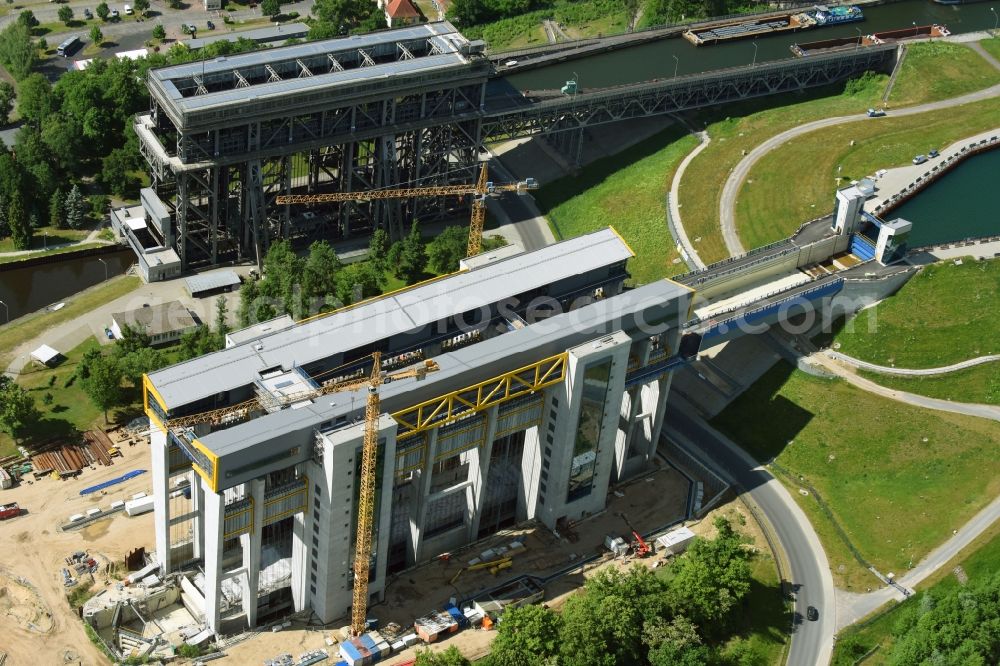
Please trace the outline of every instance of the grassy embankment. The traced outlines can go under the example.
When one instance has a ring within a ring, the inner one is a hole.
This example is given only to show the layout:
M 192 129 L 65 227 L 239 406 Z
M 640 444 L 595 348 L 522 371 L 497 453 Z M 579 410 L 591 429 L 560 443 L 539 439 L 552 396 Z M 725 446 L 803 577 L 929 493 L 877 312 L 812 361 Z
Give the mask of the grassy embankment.
M 929 266 L 907 283 L 897 294 L 874 307 L 864 311 L 836 336 L 841 352 L 870 362 L 907 368 L 940 367 L 975 357 L 1000 353 L 1000 319 L 995 315 L 1000 309 L 1000 260 L 976 262 L 967 259 L 960 267 L 949 262 Z M 923 377 L 899 377 L 870 372 L 861 373 L 881 385 L 927 396 L 958 401 L 1000 404 L 1000 361 L 956 372 Z
M 1000 429 L 996 422 L 941 412 L 932 412 L 868 394 L 839 380 L 815 378 L 779 363 L 712 421 L 761 461 L 775 460 L 785 472 L 776 471 L 810 519 L 826 551 L 837 586 L 860 593 L 879 583 L 855 558 L 814 495 L 798 493 L 803 481 L 814 486 L 856 549 L 878 570 L 902 575 L 1000 492 L 1000 478 L 995 473 L 995 448 Z
M 474 26 L 463 26 L 463 34 L 471 38 L 484 38 L 492 51 L 498 51 L 545 45 L 548 41 L 542 22 L 548 18 L 562 25 L 565 33 L 572 39 L 622 33 L 627 32 L 628 16 L 623 5 L 615 0 L 556 0 L 551 7 L 530 12 L 514 17 Z M 557 32 L 556 41 L 565 41 Z
M 851 123 L 836 129 L 843 134 L 830 135 L 831 130 L 822 130 L 795 140 L 761 160 L 742 187 L 737 200 L 736 217 L 743 246 L 750 249 L 787 236 L 803 222 L 831 209 L 837 165 L 844 165 L 840 176 L 864 176 L 877 167 L 907 162 L 916 154 L 936 145 L 934 135 L 901 151 L 888 144 L 883 154 L 881 144 L 865 147 L 866 152 L 879 154 L 877 160 L 861 164 L 844 161 L 840 147 L 849 148 L 850 140 L 879 134 L 889 124 L 911 121 L 918 128 L 925 116 L 917 118 Z M 690 237 L 703 239 L 695 245 L 703 260 L 710 263 L 727 257 L 718 220 L 719 203 L 725 178 L 746 153 L 769 138 L 791 128 L 818 119 L 859 113 L 881 102 L 888 76 L 870 76 L 836 95 L 828 89 L 808 93 L 808 98 L 785 96 L 725 107 L 729 117 L 722 119 L 707 118 L 707 131 L 714 141 L 691 163 L 680 186 L 679 198 L 684 207 L 684 225 Z M 964 46 L 935 44 L 930 48 L 914 48 L 907 57 L 893 92 L 891 107 L 919 104 L 976 90 L 1000 81 L 1000 72 L 994 71 L 979 55 Z M 940 116 L 964 120 L 964 114 L 945 111 Z M 788 159 L 791 150 L 803 158 L 791 164 Z M 790 186 L 788 174 L 796 174 L 794 186 Z M 757 187 L 765 179 L 768 188 Z M 789 103 L 789 98 L 803 101 Z M 808 141 L 808 151 L 801 146 Z
M 618 154 L 598 160 L 584 167 L 579 175 L 564 177 L 547 185 L 536 193 L 535 198 L 541 210 L 548 218 L 553 232 L 558 239 L 574 237 L 610 225 L 615 227 L 636 253 L 636 257 L 629 262 L 629 270 L 637 283 L 647 283 L 660 278 L 686 272 L 686 267 L 679 257 L 666 225 L 665 197 L 678 164 L 697 144 L 697 139 L 678 126 L 671 127 Z
M 918 592 L 903 603 L 892 602 L 880 614 L 876 614 L 866 621 L 847 628 L 839 633 L 831 664 L 835 666 L 854 666 L 860 657 L 873 651 L 864 661 L 865 666 L 880 666 L 888 663 L 888 657 L 896 639 L 895 626 L 903 612 L 922 605 L 927 594 L 940 595 L 948 593 L 962 585 L 954 572 L 959 565 L 970 582 L 990 576 L 1000 569 L 1000 523 L 996 523 L 918 586 Z
M 757 247 L 788 236 L 805 220 L 816 216 L 817 212 L 830 210 L 836 188 L 851 180 L 869 175 L 878 169 L 906 165 L 914 156 L 931 148 L 942 148 L 965 137 L 997 127 L 1000 119 L 1000 97 L 958 107 L 903 117 L 889 117 L 875 121 L 843 124 L 802 136 L 767 155 L 758 162 L 750 177 L 742 186 L 736 205 L 735 218 L 740 237 L 745 247 Z M 788 173 L 797 174 L 793 188 L 789 186 Z

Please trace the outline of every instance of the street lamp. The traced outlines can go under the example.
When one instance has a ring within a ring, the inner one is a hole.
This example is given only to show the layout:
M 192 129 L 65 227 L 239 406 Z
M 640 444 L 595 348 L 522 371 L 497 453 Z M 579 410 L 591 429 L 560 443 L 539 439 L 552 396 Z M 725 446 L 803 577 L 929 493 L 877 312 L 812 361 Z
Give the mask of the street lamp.
M 751 67 L 754 68 L 755 66 L 756 59 L 757 55 L 757 50 L 758 46 L 756 41 L 754 38 L 753 42 L 754 52 L 753 59 Z
M 579 90 L 580 85 L 579 82 L 579 78 L 576 72 L 574 71 L 573 73 L 575 83 L 576 81 L 576 86 L 574 89 L 574 95 L 573 93 L 574 98 L 574 100 L 577 95 Z
M 105 281 L 109 280 L 108 279 L 108 267 L 105 261 L 101 258 L 97 258 L 98 261 L 101 262 L 104 267 L 105 275 Z
M 677 76 L 678 69 L 679 65 L 679 58 L 675 54 L 671 56 L 674 58 L 675 62 L 674 78 L 678 77 Z
M 47 232 L 43 232 L 43 251 L 47 250 Z
M 916 38 L 917 34 L 917 26 L 916 21 L 913 21 L 912 24 L 914 28 L 914 38 Z
M 863 37 L 862 32 L 860 28 L 855 27 L 856 32 L 857 30 L 858 36 L 858 41 L 856 45 L 856 50 L 859 48 L 863 40 Z
M 990 10 L 993 14 L 995 18 L 994 35 L 995 38 L 999 26 L 1000 28 L 1000 17 L 996 11 L 995 8 L 991 7 Z
M 5 310 L 5 323 L 9 323 L 9 310 L 7 305 L 4 301 L 0 300 L 0 305 L 3 305 Z

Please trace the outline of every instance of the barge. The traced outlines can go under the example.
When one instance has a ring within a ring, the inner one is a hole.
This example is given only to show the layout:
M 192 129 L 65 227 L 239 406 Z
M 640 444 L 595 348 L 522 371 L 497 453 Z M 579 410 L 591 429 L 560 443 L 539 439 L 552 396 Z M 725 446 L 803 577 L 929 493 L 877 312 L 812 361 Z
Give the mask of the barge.
M 792 44 L 789 48 L 795 56 L 801 57 L 836 51 L 854 49 L 859 47 L 890 43 L 914 39 L 945 37 L 951 34 L 946 26 L 935 24 L 901 29 L 878 32 L 860 37 L 856 36 L 837 38 Z
M 818 4 L 814 9 L 785 14 L 778 14 L 750 19 L 732 20 L 685 31 L 683 35 L 686 40 L 697 46 L 739 39 L 753 38 L 770 35 L 855 22 L 865 20 L 862 10 L 856 6 L 844 6 L 830 7 Z

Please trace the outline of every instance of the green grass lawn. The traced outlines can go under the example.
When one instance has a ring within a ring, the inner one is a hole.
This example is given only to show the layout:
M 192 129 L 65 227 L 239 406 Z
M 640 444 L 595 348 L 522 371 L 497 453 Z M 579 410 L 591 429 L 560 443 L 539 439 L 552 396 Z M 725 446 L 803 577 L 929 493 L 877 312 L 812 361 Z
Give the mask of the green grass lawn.
M 14 321 L 11 325 L 0 328 L 0 369 L 5 368 L 13 358 L 13 351 L 20 345 L 35 338 L 47 329 L 80 316 L 99 306 L 131 292 L 140 287 L 142 283 L 140 277 L 130 276 L 119 276 L 67 299 L 65 307 L 55 312 L 46 312 L 35 315 L 29 315 Z
M 982 355 L 1000 353 L 1000 260 L 978 261 L 967 259 L 960 267 L 948 262 L 926 266 L 894 295 L 873 308 L 863 311 L 835 337 L 840 352 L 871 362 L 905 368 L 939 367 Z M 999 367 L 993 364 L 992 369 L 996 373 Z
M 1000 116 L 1000 99 L 995 98 L 957 108 L 940 110 L 916 115 L 850 123 L 810 133 L 771 152 L 758 162 L 740 191 L 736 205 L 735 218 L 741 240 L 748 249 L 788 237 L 802 222 L 832 210 L 838 175 L 847 179 L 856 179 L 872 174 L 878 169 L 907 165 L 915 154 L 926 153 L 929 148 L 942 148 L 965 137 L 996 127 Z M 788 173 L 797 174 L 793 188 L 789 186 Z
M 680 184 L 678 196 L 682 209 L 684 227 L 704 262 L 711 263 L 728 257 L 719 224 L 719 203 L 726 176 L 747 153 L 762 142 L 792 127 L 822 118 L 863 112 L 881 98 L 887 77 L 883 75 L 868 76 L 862 84 L 845 91 L 844 86 L 818 89 L 803 93 L 793 93 L 726 106 L 727 117 L 720 118 L 706 113 L 699 121 L 706 124 L 711 143 L 689 165 Z M 748 249 L 758 245 L 744 237 L 743 242 Z M 804 217 L 796 217 L 796 226 L 817 214 Z M 819 211 L 827 211 L 833 203 L 831 197 Z
M 673 263 L 679 256 L 666 225 L 665 198 L 678 163 L 697 145 L 697 139 L 678 126 L 672 126 L 658 134 L 618 154 L 598 160 L 583 168 L 579 175 L 564 177 L 545 186 L 534 195 L 539 207 L 547 217 L 557 239 L 570 238 L 611 225 L 620 233 L 636 254 L 628 265 L 636 283 L 647 283 L 660 278 L 686 272 L 687 268 L 683 262 Z
M 53 227 L 42 227 L 35 230 L 33 235 L 30 249 L 41 250 L 45 247 L 51 247 L 55 245 L 78 242 L 84 239 L 91 233 L 92 229 L 60 229 Z M 0 239 L 0 253 L 18 251 L 10 237 Z
M 13 263 L 42 256 L 73 253 L 78 251 L 104 246 L 100 243 L 83 243 L 72 246 L 52 250 L 40 250 L 23 255 L 7 256 L 0 256 L 0 264 Z
M 903 377 L 886 375 L 872 372 L 860 371 L 861 375 L 883 386 L 929 397 L 964 402 L 1000 405 L 1000 361 L 946 374 L 922 377 Z
M 979 44 L 993 56 L 998 59 L 1000 59 L 1000 37 L 993 37 L 995 38 L 985 39 L 980 41 Z
M 1000 424 L 982 419 L 920 409 L 863 392 L 840 380 L 814 378 L 780 362 L 712 421 L 762 462 L 774 458 L 792 477 L 778 474 L 810 518 L 827 552 L 835 582 L 842 588 L 861 592 L 879 582 L 853 559 L 813 495 L 803 496 L 798 491 L 800 478 L 816 488 L 857 549 L 879 570 L 902 575 L 1000 492 L 1000 477 L 996 476 L 995 449 L 1000 433 Z
M 863 662 L 866 666 L 878 666 L 888 663 L 888 657 L 895 640 L 894 627 L 904 611 L 922 605 L 922 599 L 927 593 L 946 594 L 960 585 L 953 571 L 960 565 L 970 581 L 990 576 L 1000 569 L 1000 523 L 996 523 L 931 576 L 918 586 L 918 592 L 903 603 L 894 602 L 865 622 L 848 627 L 839 633 L 831 662 L 833 666 L 855 666 L 857 659 L 878 646 L 874 653 Z
M 973 50 L 964 45 L 941 41 L 917 43 L 910 45 L 889 99 L 890 107 L 905 106 L 951 98 L 1000 83 L 1000 72 Z

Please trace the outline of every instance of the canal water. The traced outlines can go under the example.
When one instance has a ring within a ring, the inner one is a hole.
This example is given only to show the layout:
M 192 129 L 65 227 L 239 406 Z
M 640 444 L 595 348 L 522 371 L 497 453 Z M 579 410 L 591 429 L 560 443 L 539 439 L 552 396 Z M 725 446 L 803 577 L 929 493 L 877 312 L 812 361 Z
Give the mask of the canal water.
M 902 218 L 913 222 L 913 227 L 909 239 L 909 246 L 914 247 L 942 244 L 970 238 L 996 235 L 1000 234 L 1000 220 L 995 197 L 996 177 L 1000 172 L 1000 149 L 995 149 L 967 159 L 905 203 L 886 215 L 886 219 Z
M 69 258 L 29 267 L 0 270 L 0 300 L 8 305 L 10 320 L 60 302 L 78 292 L 105 280 L 105 268 L 100 259 L 107 265 L 107 277 L 123 274 L 136 259 L 131 250 L 125 249 L 111 253 L 77 258 Z M 4 313 L 0 309 L 0 323 L 5 322 Z
M 604 53 L 510 76 L 508 80 L 516 87 L 523 90 L 560 88 L 566 80 L 577 78 L 582 90 L 672 77 L 676 67 L 677 75 L 693 74 L 711 70 L 752 64 L 755 54 L 754 40 L 740 40 L 723 44 L 696 47 L 681 37 L 677 37 L 621 50 Z M 796 42 L 806 42 L 858 35 L 858 30 L 865 34 L 917 25 L 940 24 L 947 26 L 953 34 L 993 28 L 995 19 L 988 3 L 961 5 L 940 5 L 929 0 L 907 0 L 884 5 L 863 7 L 865 21 L 838 26 L 819 28 L 796 33 L 758 38 L 756 42 L 756 63 L 793 57 L 789 47 Z

